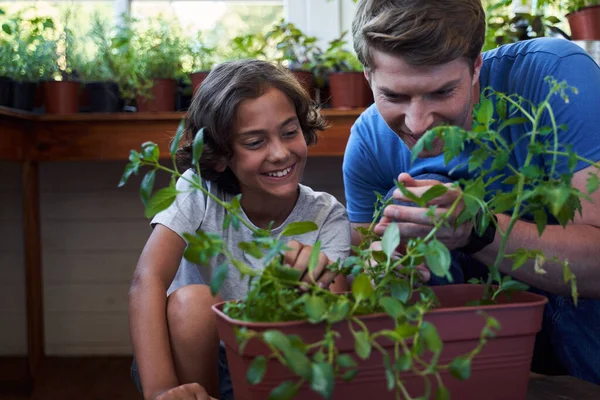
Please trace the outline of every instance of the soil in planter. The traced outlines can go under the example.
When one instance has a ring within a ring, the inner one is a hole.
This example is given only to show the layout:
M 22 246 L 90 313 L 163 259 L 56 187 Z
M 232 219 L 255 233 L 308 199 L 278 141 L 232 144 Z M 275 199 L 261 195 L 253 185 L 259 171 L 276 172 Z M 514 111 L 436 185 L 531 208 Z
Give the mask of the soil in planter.
M 0 106 L 11 107 L 12 105 L 12 90 L 13 82 L 11 78 L 5 77 L 0 77 Z
M 34 107 L 35 101 L 35 97 L 37 86 L 37 82 L 14 82 L 12 94 L 13 96 L 12 100 L 13 108 L 26 111 L 32 111 Z
M 439 335 L 444 344 L 439 363 L 446 364 L 457 356 L 468 353 L 477 346 L 482 329 L 485 325 L 485 318 L 480 315 L 480 310 L 497 319 L 501 327 L 495 338 L 489 340 L 482 352 L 473 359 L 470 378 L 464 381 L 453 378 L 447 370 L 441 372 L 441 376 L 453 399 L 466 400 L 526 400 L 535 337 L 541 326 L 543 311 L 547 298 L 527 292 L 515 293 L 510 301 L 503 297 L 496 305 L 471 307 L 462 305 L 481 298 L 483 293 L 483 285 L 447 285 L 432 287 L 442 305 L 426 315 L 425 320 L 437 327 Z M 220 339 L 224 341 L 236 400 L 250 400 L 265 399 L 273 388 L 287 380 L 296 382 L 298 377 L 273 359 L 268 361 L 266 373 L 261 383 L 257 385 L 250 385 L 246 379 L 246 373 L 253 359 L 259 355 L 269 355 L 270 351 L 259 341 L 250 341 L 245 348 L 243 356 L 239 354 L 234 328 L 247 327 L 258 332 L 275 328 L 286 334 L 297 334 L 307 343 L 313 343 L 323 339 L 324 326 L 300 321 L 277 323 L 248 323 L 231 319 L 221 312 L 224 303 L 212 307 L 217 315 L 217 327 Z M 354 354 L 354 339 L 345 320 L 333 326 L 340 336 L 336 343 L 339 352 L 352 355 L 359 365 L 359 372 L 350 383 L 337 379 L 332 398 L 337 400 L 358 398 L 395 399 L 395 392 L 387 390 L 387 381 L 381 353 L 373 349 L 368 360 L 360 360 Z M 393 328 L 393 323 L 387 315 L 378 314 L 359 317 L 372 332 Z M 401 378 L 411 396 L 416 397 L 424 394 L 424 379 L 412 373 L 403 373 Z M 314 399 L 319 396 L 305 384 L 300 389 L 296 399 Z M 393 342 L 383 340 L 378 343 L 393 355 Z M 432 376 L 432 393 L 436 392 L 436 381 Z M 423 357 L 427 359 L 427 352 Z

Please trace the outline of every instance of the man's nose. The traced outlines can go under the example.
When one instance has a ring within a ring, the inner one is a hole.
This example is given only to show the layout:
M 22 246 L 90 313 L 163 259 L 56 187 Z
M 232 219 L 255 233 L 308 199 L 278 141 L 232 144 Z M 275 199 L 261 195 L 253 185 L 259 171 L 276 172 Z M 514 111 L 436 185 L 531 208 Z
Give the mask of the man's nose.
M 427 108 L 422 101 L 419 100 L 411 102 L 411 103 L 405 115 L 405 124 L 407 129 L 414 135 L 420 135 L 424 134 L 427 130 L 431 128 L 434 122 L 433 115 Z

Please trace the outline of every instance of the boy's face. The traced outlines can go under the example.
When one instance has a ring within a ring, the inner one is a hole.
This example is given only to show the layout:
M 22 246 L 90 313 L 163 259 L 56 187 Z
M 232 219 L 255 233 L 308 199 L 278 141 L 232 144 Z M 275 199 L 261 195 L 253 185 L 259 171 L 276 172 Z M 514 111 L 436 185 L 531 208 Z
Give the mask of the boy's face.
M 233 155 L 228 165 L 238 179 L 243 199 L 271 196 L 296 201 L 298 186 L 303 173 L 307 156 L 307 145 L 293 104 L 287 96 L 278 89 L 269 88 L 259 98 L 243 100 L 238 106 L 231 136 Z
M 466 129 L 471 129 L 473 104 L 478 101 L 479 81 L 479 73 L 481 65 L 481 56 L 476 60 L 473 73 L 466 59 L 457 59 L 445 64 L 433 66 L 413 66 L 405 62 L 402 57 L 378 51 L 372 50 L 374 68 L 367 75 L 372 88 L 377 109 L 388 126 L 399 136 L 409 149 L 412 149 L 420 137 L 431 128 L 443 124 L 460 126 Z M 432 150 L 424 150 L 419 157 L 431 157 L 441 154 L 443 150 L 443 142 L 435 140 Z

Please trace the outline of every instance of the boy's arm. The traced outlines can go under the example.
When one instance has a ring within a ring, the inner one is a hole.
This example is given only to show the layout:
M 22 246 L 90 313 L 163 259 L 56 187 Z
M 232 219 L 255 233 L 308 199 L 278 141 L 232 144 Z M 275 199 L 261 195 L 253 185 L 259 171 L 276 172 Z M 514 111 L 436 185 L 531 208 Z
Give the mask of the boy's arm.
M 134 353 L 137 361 L 145 399 L 154 399 L 161 393 L 175 387 L 179 384 L 176 376 L 170 347 L 166 316 L 167 292 L 168 286 L 173 279 L 185 248 L 185 241 L 170 229 L 158 224 L 153 231 L 141 255 L 134 274 L 129 294 L 129 320 L 131 337 Z

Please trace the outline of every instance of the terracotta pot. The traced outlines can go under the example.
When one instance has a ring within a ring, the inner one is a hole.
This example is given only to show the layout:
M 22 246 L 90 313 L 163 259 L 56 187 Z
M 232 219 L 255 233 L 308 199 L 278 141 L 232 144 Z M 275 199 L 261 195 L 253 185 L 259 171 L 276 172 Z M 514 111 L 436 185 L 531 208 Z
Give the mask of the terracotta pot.
M 175 101 L 176 81 L 173 79 L 154 79 L 154 85 L 152 89 L 152 98 L 148 99 L 141 96 L 137 97 L 138 112 L 171 112 L 175 111 Z
M 315 90 L 314 75 L 312 72 L 306 71 L 292 70 L 293 74 L 312 99 L 315 99 Z
M 190 76 L 192 83 L 192 92 L 194 96 L 196 92 L 204 80 L 208 75 L 209 71 L 201 71 L 190 74 Z
M 76 81 L 48 81 L 43 84 L 44 90 L 44 102 L 47 114 L 69 114 L 78 113 L 79 109 L 79 100 L 80 82 Z
M 372 91 L 367 81 L 362 72 L 339 72 L 337 73 L 330 73 L 329 76 L 331 99 L 331 106 L 334 108 L 342 108 L 346 109 L 357 108 L 364 108 L 373 103 L 373 96 Z
M 600 40 L 600 5 L 591 6 L 585 7 L 575 12 L 568 14 L 567 17 L 571 31 L 571 40 Z
M 500 299 L 500 304 L 482 307 L 464 306 L 469 301 L 482 298 L 483 285 L 448 285 L 432 287 L 442 306 L 428 313 L 425 319 L 435 325 L 444 344 L 440 362 L 445 363 L 474 349 L 477 345 L 485 322 L 478 310 L 483 310 L 489 315 L 496 318 L 502 327 L 495 338 L 489 340 L 481 353 L 474 358 L 469 379 L 460 381 L 450 376 L 448 371 L 441 372 L 441 376 L 453 399 L 468 400 L 525 400 L 536 333 L 540 330 L 546 298 L 536 294 L 524 292 L 514 294 L 512 300 Z M 268 361 L 266 374 L 259 385 L 250 385 L 246 379 L 246 373 L 253 359 L 259 355 L 267 355 L 271 352 L 258 340 L 249 341 L 242 356 L 239 351 L 234 329 L 244 327 L 257 331 L 277 329 L 286 334 L 297 334 L 308 344 L 323 340 L 324 325 L 299 321 L 279 323 L 251 323 L 231 319 L 222 312 L 223 302 L 212 307 L 217 316 L 217 327 L 220 339 L 225 343 L 228 361 L 236 400 L 252 400 L 265 399 L 274 387 L 287 380 L 297 381 L 298 377 L 272 359 Z M 358 373 L 350 383 L 336 379 L 332 398 L 336 400 L 347 399 L 395 399 L 395 392 L 387 391 L 386 377 L 381 354 L 373 349 L 369 359 L 363 361 L 354 355 L 354 339 L 345 320 L 332 327 L 341 334 L 337 342 L 339 352 L 351 354 L 358 363 Z M 370 330 L 394 329 L 394 324 L 385 313 L 360 317 Z M 411 373 L 406 373 L 401 377 L 411 397 L 423 396 L 423 379 Z M 319 396 L 305 384 L 300 389 L 296 399 L 314 399 Z M 382 340 L 380 344 L 393 355 L 393 342 Z M 434 378 L 431 383 L 435 393 L 436 382 Z

